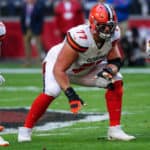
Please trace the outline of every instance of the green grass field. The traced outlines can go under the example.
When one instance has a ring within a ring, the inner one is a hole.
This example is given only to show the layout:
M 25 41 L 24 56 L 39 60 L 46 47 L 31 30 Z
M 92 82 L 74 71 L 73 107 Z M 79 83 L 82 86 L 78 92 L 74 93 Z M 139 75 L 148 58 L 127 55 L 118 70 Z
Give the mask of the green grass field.
M 134 73 L 126 73 L 126 71 L 123 71 L 124 79 L 124 93 L 123 110 L 124 114 L 122 117 L 122 126 L 125 131 L 136 136 L 137 138 L 136 140 L 128 142 L 112 141 L 106 141 L 106 134 L 108 126 L 108 120 L 104 121 L 92 122 L 76 122 L 71 126 L 48 131 L 33 131 L 32 142 L 28 143 L 17 143 L 17 134 L 7 134 L 1 135 L 10 142 L 10 146 L 4 148 L 0 146 L 0 149 L 11 150 L 76 150 L 139 150 L 149 150 L 150 146 L 150 121 L 149 117 L 150 111 L 150 73 L 138 73 L 134 70 L 130 69 Z M 12 73 L 8 73 L 3 70 L 0 70 L 6 78 L 6 82 L 0 88 L 0 107 L 13 107 L 11 108 L 19 107 L 23 107 L 30 106 L 34 99 L 42 89 L 42 78 L 40 73 Z M 105 113 L 106 111 L 104 96 L 104 89 L 93 89 L 88 88 L 84 89 L 77 86 L 75 86 L 76 90 L 81 97 L 87 102 L 87 106 L 83 108 L 81 112 L 88 112 Z M 69 106 L 66 98 L 62 92 L 59 98 L 53 103 L 49 109 L 56 110 L 69 110 Z M 15 71 L 15 67 L 10 69 Z

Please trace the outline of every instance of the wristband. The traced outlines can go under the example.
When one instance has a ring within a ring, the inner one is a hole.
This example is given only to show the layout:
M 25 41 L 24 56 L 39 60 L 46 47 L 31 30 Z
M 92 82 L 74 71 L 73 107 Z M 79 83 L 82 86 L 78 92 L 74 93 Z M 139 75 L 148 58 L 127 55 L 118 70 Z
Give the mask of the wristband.
M 76 93 L 72 87 L 68 87 L 70 88 L 67 88 L 64 92 L 67 97 L 69 101 L 74 100 L 79 100 L 80 99 L 78 95 Z
M 121 59 L 119 58 L 114 58 L 116 59 L 108 60 L 108 64 L 112 64 L 117 66 L 118 70 L 119 71 L 122 65 Z

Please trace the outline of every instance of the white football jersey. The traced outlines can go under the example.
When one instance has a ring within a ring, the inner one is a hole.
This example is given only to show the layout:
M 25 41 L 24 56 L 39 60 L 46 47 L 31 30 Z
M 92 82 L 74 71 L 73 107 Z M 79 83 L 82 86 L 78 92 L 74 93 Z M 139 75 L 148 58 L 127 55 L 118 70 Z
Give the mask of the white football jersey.
M 4 22 L 0 22 L 0 38 L 4 36 L 5 36 L 6 32 L 6 28 L 4 24 L 2 23 Z
M 77 51 L 78 51 L 79 55 L 78 59 L 75 61 L 67 71 L 70 74 L 77 74 L 77 75 L 86 73 L 87 72 L 93 68 L 93 67 L 101 62 L 106 60 L 106 57 L 110 50 L 111 50 L 113 42 L 119 39 L 120 37 L 120 30 L 118 26 L 117 26 L 114 34 L 111 39 L 106 40 L 102 47 L 100 48 L 98 48 L 95 42 L 91 33 L 89 25 L 79 25 L 79 26 L 71 28 L 67 33 L 67 36 L 64 42 L 62 42 L 62 43 L 55 46 L 49 51 L 46 58 L 45 57 L 45 61 L 52 61 L 52 59 L 57 59 L 57 57 L 62 48 L 64 43 L 65 42 L 67 41 L 72 48 Z

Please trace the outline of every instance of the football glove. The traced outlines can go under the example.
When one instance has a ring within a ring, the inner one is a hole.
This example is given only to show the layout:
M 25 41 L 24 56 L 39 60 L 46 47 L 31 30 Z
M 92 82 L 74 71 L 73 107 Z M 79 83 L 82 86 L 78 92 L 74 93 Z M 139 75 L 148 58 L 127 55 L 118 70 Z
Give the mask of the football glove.
M 73 88 L 70 87 L 65 90 L 65 94 L 67 97 L 69 101 L 70 107 L 71 112 L 75 114 L 77 114 L 83 105 L 85 105 L 85 104 L 81 98 L 77 95 Z
M 107 68 L 103 68 L 103 70 L 98 73 L 96 77 L 97 78 L 101 78 L 101 81 L 103 81 L 103 83 L 106 87 L 104 88 L 108 88 L 112 89 L 113 87 L 114 80 L 113 77 L 113 72 L 111 68 L 109 67 L 105 67 Z
M 1 85 L 5 82 L 5 78 L 0 74 L 0 85 Z
M 98 73 L 97 76 L 98 77 L 102 77 L 106 79 L 107 80 L 111 80 L 113 76 L 113 72 L 111 68 L 109 67 L 105 67 L 107 68 L 103 68 L 103 70 Z

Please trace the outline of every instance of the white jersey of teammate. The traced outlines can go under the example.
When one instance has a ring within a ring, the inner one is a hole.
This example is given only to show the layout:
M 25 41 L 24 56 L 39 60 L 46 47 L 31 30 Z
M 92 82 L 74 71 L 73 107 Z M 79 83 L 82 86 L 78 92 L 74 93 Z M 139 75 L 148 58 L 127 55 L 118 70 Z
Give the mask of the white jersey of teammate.
M 3 39 L 6 34 L 6 28 L 4 24 L 2 23 L 4 22 L 0 22 L 0 41 Z
M 107 83 L 102 83 L 102 81 L 98 79 L 93 79 L 96 74 L 106 65 L 106 57 L 111 49 L 114 42 L 120 38 L 120 30 L 118 26 L 117 26 L 114 34 L 113 37 L 107 40 L 102 47 L 103 48 L 98 48 L 91 34 L 89 25 L 80 25 L 69 30 L 66 38 L 62 43 L 58 44 L 50 49 L 43 63 L 46 64 L 44 69 L 45 73 L 44 77 L 44 86 L 45 84 L 44 90 L 46 94 L 56 97 L 60 93 L 61 89 L 56 80 L 55 79 L 53 72 L 54 65 L 59 54 L 65 42 L 68 42 L 71 47 L 75 50 L 79 52 L 79 56 L 78 58 L 71 66 L 67 71 L 68 76 L 69 74 L 70 82 L 74 83 L 87 86 L 100 87 L 105 87 Z M 120 80 L 122 77 L 120 73 L 116 73 L 118 74 L 114 77 L 116 80 Z
M 100 49 L 97 46 L 91 34 L 89 25 L 80 25 L 78 26 L 73 28 L 68 31 L 66 40 L 67 40 L 71 47 L 77 51 L 79 51 L 79 55 L 78 59 L 74 62 L 67 72 L 70 74 L 82 74 L 87 73 L 87 71 L 91 70 L 92 67 L 105 60 L 107 55 L 111 49 L 114 41 L 118 40 L 120 37 L 120 30 L 118 26 L 117 26 L 114 34 L 112 38 L 108 39 Z M 51 61 L 51 63 L 53 58 L 54 62 L 56 61 L 58 55 L 62 48 L 65 41 L 64 42 L 55 46 L 49 51 L 47 56 L 45 59 L 45 61 Z
M 4 22 L 0 22 L 0 51 L 1 49 L 1 42 L 5 36 L 6 34 L 6 28 L 4 24 L 2 23 Z M 5 81 L 4 77 L 0 74 L 0 86 L 4 81 L 5 83 Z M 0 73 L 1 73 L 1 72 L 0 71 Z

